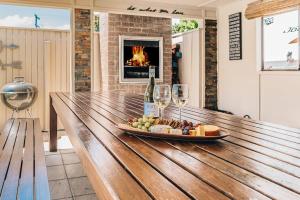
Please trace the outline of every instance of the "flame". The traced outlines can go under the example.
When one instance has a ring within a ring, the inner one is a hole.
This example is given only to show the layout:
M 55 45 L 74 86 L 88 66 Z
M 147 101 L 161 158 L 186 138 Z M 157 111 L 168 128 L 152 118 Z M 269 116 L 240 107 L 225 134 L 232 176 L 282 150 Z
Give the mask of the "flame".
M 127 65 L 132 66 L 141 66 L 139 67 L 145 66 L 149 66 L 148 55 L 144 50 L 145 47 L 143 46 L 133 46 L 132 49 L 132 53 L 133 57 L 126 62 Z

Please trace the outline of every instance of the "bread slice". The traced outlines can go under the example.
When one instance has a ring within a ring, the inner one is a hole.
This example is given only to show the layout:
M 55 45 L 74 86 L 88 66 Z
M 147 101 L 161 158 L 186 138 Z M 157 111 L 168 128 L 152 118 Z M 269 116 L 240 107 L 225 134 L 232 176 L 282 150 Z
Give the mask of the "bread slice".
M 220 134 L 220 128 L 216 126 L 212 125 L 204 125 L 205 136 L 219 136 Z

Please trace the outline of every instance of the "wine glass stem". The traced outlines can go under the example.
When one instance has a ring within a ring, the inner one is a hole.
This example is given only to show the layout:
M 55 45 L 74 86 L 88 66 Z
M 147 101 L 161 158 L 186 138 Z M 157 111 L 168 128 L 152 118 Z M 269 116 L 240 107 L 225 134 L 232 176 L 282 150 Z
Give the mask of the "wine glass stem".
M 164 108 L 161 108 L 161 119 L 163 119 L 164 115 Z
M 179 107 L 179 120 L 181 123 L 181 107 Z

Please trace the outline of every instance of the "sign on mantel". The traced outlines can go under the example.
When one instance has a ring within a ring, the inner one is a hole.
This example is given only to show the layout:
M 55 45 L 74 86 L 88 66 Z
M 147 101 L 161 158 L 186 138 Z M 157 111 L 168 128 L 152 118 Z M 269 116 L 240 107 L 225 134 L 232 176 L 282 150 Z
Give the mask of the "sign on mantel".
M 229 60 L 241 60 L 242 58 L 242 14 L 240 11 L 239 13 L 231 14 L 229 17 Z

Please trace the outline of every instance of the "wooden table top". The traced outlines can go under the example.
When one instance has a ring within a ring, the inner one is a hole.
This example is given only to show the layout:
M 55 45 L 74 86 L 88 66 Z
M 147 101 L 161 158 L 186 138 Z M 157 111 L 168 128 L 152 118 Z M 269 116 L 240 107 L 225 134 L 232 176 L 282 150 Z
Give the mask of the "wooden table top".
M 139 117 L 143 114 L 143 96 L 122 93 L 102 92 L 100 93 L 52 93 L 51 98 L 58 115 L 67 131 L 75 131 L 89 154 L 91 162 L 99 171 L 98 177 L 104 182 L 112 199 L 213 199 L 282 199 L 287 200 L 300 199 L 300 130 L 264 122 L 251 120 L 216 112 L 189 107 L 185 107 L 182 111 L 182 118 L 189 121 L 207 123 L 216 125 L 230 133 L 230 137 L 211 143 L 196 143 L 154 140 L 129 136 L 114 126 L 118 123 L 126 123 L 128 118 Z M 178 109 L 171 104 L 165 111 L 165 116 L 174 118 L 178 118 Z

